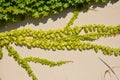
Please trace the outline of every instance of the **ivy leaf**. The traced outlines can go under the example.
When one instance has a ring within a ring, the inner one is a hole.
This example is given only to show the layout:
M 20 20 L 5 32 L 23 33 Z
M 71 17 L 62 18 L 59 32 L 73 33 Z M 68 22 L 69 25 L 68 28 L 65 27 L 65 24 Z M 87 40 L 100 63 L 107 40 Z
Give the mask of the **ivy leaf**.
M 9 18 L 7 13 L 4 17 L 5 20 L 7 21 Z
M 45 11 L 49 11 L 51 9 L 49 7 L 45 5 L 44 8 Z
M 70 5 L 67 3 L 66 3 L 62 6 L 65 8 L 66 8 Z
M 25 14 L 27 12 L 23 10 L 19 10 L 19 12 L 20 14 Z M 24 16 L 25 16 L 26 15 L 24 15 Z
M 10 2 L 6 2 L 8 3 L 4 3 L 3 6 L 10 6 Z
M 10 12 L 10 13 L 15 9 L 11 6 L 9 6 L 9 8 L 8 6 L 4 12 L 7 13 L 5 12 Z
M 27 4 L 31 3 L 31 0 L 24 0 L 26 4 Z
M 69 4 L 74 3 L 70 0 L 68 0 L 68 3 L 71 3 Z
M 14 7 L 13 14 L 14 14 L 18 15 L 19 13 L 19 9 L 15 8 Z
M 41 3 L 39 2 L 38 2 L 34 4 L 34 6 L 39 7 Z
M 44 11 L 45 12 L 42 12 L 44 17 L 48 15 L 48 13 Z
M 62 2 L 60 2 L 58 3 L 55 4 L 59 7 L 62 7 Z
M 4 15 L 5 14 L 1 14 L 0 12 L 0 20 L 3 19 Z
M 18 3 L 18 7 L 23 8 L 25 7 L 25 4 L 24 3 L 20 3 L 19 5 Z
M 43 9 L 44 8 L 40 7 L 39 6 L 38 11 L 43 11 Z
M 36 12 L 32 15 L 34 16 L 32 17 L 39 18 L 39 13 L 37 12 Z

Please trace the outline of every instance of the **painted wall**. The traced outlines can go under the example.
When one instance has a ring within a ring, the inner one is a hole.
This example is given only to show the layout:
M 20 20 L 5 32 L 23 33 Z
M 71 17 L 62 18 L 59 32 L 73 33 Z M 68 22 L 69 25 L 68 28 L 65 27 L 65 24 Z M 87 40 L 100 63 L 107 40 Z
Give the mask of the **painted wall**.
M 85 51 L 79 52 L 81 51 L 46 51 L 41 49 L 35 48 L 29 49 L 25 47 L 22 47 L 16 46 L 13 44 L 12 46 L 19 52 L 22 57 L 31 56 L 35 56 L 43 58 L 47 58 L 47 59 L 56 61 L 61 60 L 69 60 L 74 62 L 72 63 L 66 64 L 59 67 L 53 67 L 51 68 L 47 66 L 43 66 L 39 64 L 36 64 L 31 62 L 30 65 L 35 73 L 39 80 L 103 80 L 104 74 L 107 69 L 108 71 L 108 67 L 99 60 L 98 57 L 102 58 L 102 59 L 112 67 L 116 66 L 120 66 L 120 57 L 108 56 L 103 55 L 102 52 L 98 52 L 97 55 L 93 50 Z M 84 12 L 86 10 L 84 10 L 80 13 L 78 18 L 75 22 L 74 25 L 94 24 L 116 25 L 120 24 L 120 1 L 117 2 L 111 5 L 110 3 L 105 6 L 103 7 L 105 8 L 99 7 L 95 8 L 95 11 L 91 10 Z M 73 12 L 73 9 L 69 9 L 63 12 L 58 15 L 50 15 L 50 16 L 43 19 L 34 19 L 28 18 L 23 21 L 20 21 L 16 23 L 9 23 L 4 27 L 0 27 L 0 30 L 1 32 L 7 30 L 7 31 L 19 28 L 23 28 L 23 26 L 28 27 L 35 29 L 41 29 L 45 30 L 52 29 L 56 29 L 65 27 L 65 26 L 72 16 Z M 7 52 L 4 48 L 4 56 L 2 60 L 0 60 L 0 80 L 32 80 L 27 74 L 25 70 L 18 65 L 10 56 L 9 58 Z M 95 43 L 103 45 L 107 45 L 113 47 L 120 47 L 120 35 L 117 36 L 108 38 L 102 38 L 91 43 Z M 105 80 L 117 80 L 113 74 L 111 72 L 111 78 L 108 73 L 107 76 L 106 74 Z M 120 80 L 120 68 L 115 68 L 114 70 L 115 72 L 119 78 Z

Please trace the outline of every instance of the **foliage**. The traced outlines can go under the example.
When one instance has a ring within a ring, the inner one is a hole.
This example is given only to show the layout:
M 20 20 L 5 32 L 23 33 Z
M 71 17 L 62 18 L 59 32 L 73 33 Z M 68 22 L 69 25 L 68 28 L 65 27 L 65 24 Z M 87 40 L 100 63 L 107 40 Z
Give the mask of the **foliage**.
M 95 44 L 91 44 L 90 42 L 85 42 L 88 41 L 93 41 L 98 39 L 102 37 L 108 37 L 115 36 L 119 34 L 120 34 L 120 25 L 116 26 L 111 26 L 99 25 L 93 24 L 95 25 L 88 25 L 78 26 L 72 27 L 74 28 L 68 27 L 63 29 L 55 30 L 50 30 L 46 31 L 40 30 L 33 30 L 29 28 L 27 29 L 14 30 L 7 32 L 0 33 L 0 46 L 2 47 L 6 45 L 12 44 L 13 43 L 17 45 L 26 46 L 30 48 L 35 47 L 47 50 L 51 50 L 51 49 L 55 51 L 58 50 L 66 50 L 64 49 L 71 50 L 77 50 L 77 49 L 81 51 L 81 50 L 85 50 L 94 49 L 97 53 L 100 49 L 104 54 L 111 55 L 116 55 L 114 56 L 120 55 L 120 48 L 112 48 L 107 46 L 103 46 Z M 80 35 L 81 31 L 85 31 L 86 34 L 81 34 Z
M 8 45 L 6 45 L 6 49 L 8 50 L 8 55 L 14 58 L 15 62 L 16 60 L 17 62 L 21 67 L 25 69 L 29 76 L 30 77 L 32 77 L 32 80 L 38 80 L 37 77 L 36 77 L 28 63 L 28 62 L 32 61 L 30 62 L 35 62 L 36 63 L 37 62 L 43 65 L 49 65 L 51 67 L 59 65 L 57 66 L 59 66 L 63 64 L 65 64 L 70 62 L 72 61 L 60 61 L 56 62 L 50 61 L 46 59 L 39 58 L 31 57 L 22 58 L 17 52 L 18 51 L 15 51 L 13 47 Z
M 14 22 L 18 19 L 16 18 L 21 18 L 26 16 L 30 16 L 36 18 L 40 18 L 46 16 L 47 16 L 52 13 L 53 14 L 57 14 L 59 13 L 65 9 L 69 7 L 81 8 L 88 5 L 88 4 L 97 3 L 103 3 L 103 4 L 108 2 L 110 0 L 0 0 L 0 23 L 1 25 L 6 23 L 8 21 L 12 21 Z
M 44 31 L 40 29 L 41 30 L 35 30 L 28 28 L 19 29 L 3 32 L 0 33 L 0 59 L 2 59 L 3 55 L 2 48 L 5 47 L 8 51 L 8 55 L 14 58 L 14 59 L 21 67 L 25 69 L 29 76 L 32 77 L 32 80 L 38 80 L 37 78 L 31 69 L 28 63 L 28 62 L 32 62 L 39 63 L 43 65 L 47 65 L 51 67 L 55 66 L 59 66 L 67 63 L 72 61 L 60 61 L 56 62 L 41 58 L 31 57 L 22 58 L 15 49 L 11 46 L 9 45 L 14 44 L 20 46 L 25 46 L 31 48 L 35 48 L 33 47 L 40 48 L 46 50 L 54 50 L 52 51 L 61 50 L 78 50 L 80 51 L 93 49 L 96 53 L 101 50 L 102 51 L 104 55 L 112 55 L 119 56 L 120 54 L 120 48 L 113 48 L 108 46 L 104 46 L 96 44 L 94 44 L 90 43 L 90 42 L 98 39 L 102 37 L 109 37 L 116 36 L 120 34 L 120 25 L 116 26 L 108 26 L 97 24 L 90 25 L 76 26 L 70 27 L 77 18 L 79 13 L 79 10 L 78 10 L 76 11 L 75 11 L 72 17 L 65 28 L 61 29 Z M 84 34 L 80 33 L 83 32 L 84 32 Z
M 78 17 L 80 10 L 81 9 L 78 9 L 74 11 L 74 14 L 66 26 L 67 27 L 71 27 L 69 26 L 73 25 L 74 22 Z

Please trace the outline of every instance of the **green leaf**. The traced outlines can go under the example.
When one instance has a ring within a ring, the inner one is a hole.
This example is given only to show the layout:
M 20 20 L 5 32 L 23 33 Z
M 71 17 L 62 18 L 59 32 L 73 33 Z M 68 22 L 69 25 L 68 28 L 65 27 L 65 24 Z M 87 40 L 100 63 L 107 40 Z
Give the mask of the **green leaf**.
M 0 20 L 3 19 L 4 15 L 5 14 L 1 14 L 0 12 Z
M 7 21 L 9 18 L 7 13 L 4 17 L 5 20 Z
M 9 8 L 8 6 L 4 12 L 7 13 L 5 12 L 10 12 L 10 13 L 15 9 L 11 6 L 9 6 Z
M 31 3 L 31 0 L 24 0 L 26 4 L 27 4 Z
M 44 7 L 43 7 L 45 11 L 49 11 L 51 9 L 49 7 L 45 5 Z
M 34 14 L 33 12 L 33 17 L 38 18 L 39 18 L 39 14 L 40 13 L 36 12 Z
M 70 5 L 67 3 L 66 3 L 62 6 L 65 8 L 66 8 Z
M 59 2 L 55 4 L 59 7 L 62 7 L 62 2 Z
M 18 7 L 23 8 L 25 7 L 25 4 L 24 3 L 20 3 L 19 5 L 18 3 Z
M 6 2 L 8 3 L 4 3 L 3 6 L 10 6 L 10 2 Z
M 13 14 L 18 15 L 19 13 L 19 9 L 15 8 L 14 7 Z

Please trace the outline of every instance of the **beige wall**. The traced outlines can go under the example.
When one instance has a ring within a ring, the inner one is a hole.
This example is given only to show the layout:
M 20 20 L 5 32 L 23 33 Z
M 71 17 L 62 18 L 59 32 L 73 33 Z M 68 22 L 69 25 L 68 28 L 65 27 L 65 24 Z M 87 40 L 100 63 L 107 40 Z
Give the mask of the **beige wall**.
M 83 52 L 77 51 L 46 51 L 39 49 L 36 48 L 28 49 L 25 47 L 21 47 L 13 45 L 15 49 L 19 52 L 22 57 L 31 56 L 37 56 L 48 59 L 57 61 L 60 60 L 70 60 L 75 62 L 67 64 L 66 64 L 59 67 L 55 67 L 51 68 L 47 66 L 43 66 L 39 64 L 31 63 L 30 64 L 34 72 L 38 78 L 40 80 L 103 80 L 104 72 L 109 68 L 103 64 L 98 58 L 99 57 L 100 57 L 104 60 L 111 66 L 120 66 L 120 57 L 108 56 L 103 55 L 102 52 L 100 52 L 96 54 L 93 50 L 87 51 L 81 51 Z M 78 19 L 75 21 L 74 25 L 94 24 L 116 25 L 120 24 L 120 1 L 119 1 L 114 4 L 109 4 L 103 8 L 98 7 L 94 9 L 97 11 L 95 11 L 81 12 L 79 15 Z M 73 10 L 69 9 L 71 10 L 67 10 L 58 15 L 52 15 L 49 17 L 44 18 L 46 19 L 40 19 L 36 20 L 32 19 L 29 18 L 23 21 L 18 22 L 13 24 L 14 23 L 10 23 L 4 28 L 0 27 L 0 31 L 15 29 L 23 26 L 28 27 L 30 27 L 36 29 L 42 29 L 46 30 L 51 29 L 63 28 L 67 23 L 72 16 L 73 12 Z M 8 57 L 7 52 L 4 48 L 4 56 L 2 60 L 0 60 L 0 76 L 1 80 L 31 80 L 30 76 L 29 78 L 28 76 L 24 69 L 19 66 L 11 57 Z M 91 43 L 94 43 L 111 46 L 112 47 L 120 47 L 120 35 L 119 35 L 115 37 L 106 38 L 102 38 Z M 106 80 L 117 80 L 113 74 L 111 72 L 111 77 L 107 74 Z M 114 69 L 120 80 L 120 68 L 115 68 L 117 69 Z

